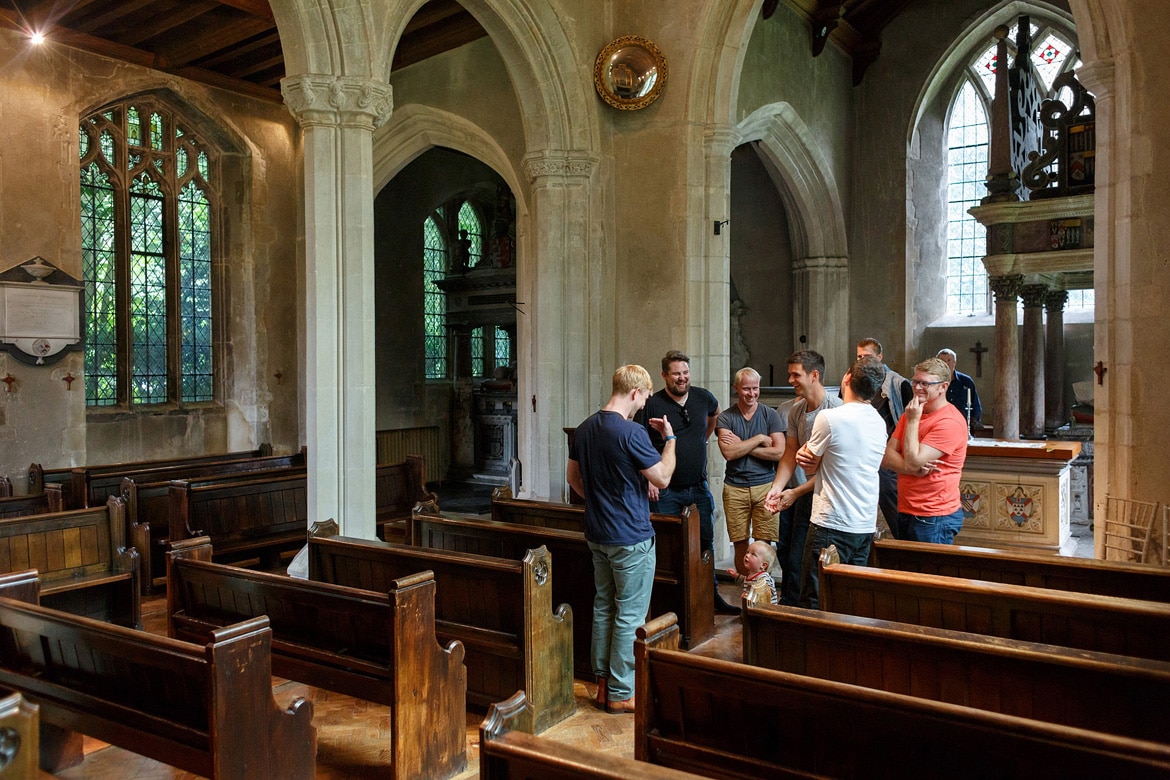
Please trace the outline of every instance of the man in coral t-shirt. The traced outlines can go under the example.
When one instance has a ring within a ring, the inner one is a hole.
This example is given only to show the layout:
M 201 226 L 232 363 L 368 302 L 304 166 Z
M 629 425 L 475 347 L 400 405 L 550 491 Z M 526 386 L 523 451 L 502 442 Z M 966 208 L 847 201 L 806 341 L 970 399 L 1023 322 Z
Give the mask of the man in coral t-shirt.
M 888 442 L 882 466 L 898 472 L 898 509 L 910 540 L 950 544 L 964 524 L 959 485 L 967 450 L 968 431 L 965 418 L 947 400 L 946 394 L 952 375 L 948 366 L 936 357 L 917 364 L 911 384 L 914 393 Z

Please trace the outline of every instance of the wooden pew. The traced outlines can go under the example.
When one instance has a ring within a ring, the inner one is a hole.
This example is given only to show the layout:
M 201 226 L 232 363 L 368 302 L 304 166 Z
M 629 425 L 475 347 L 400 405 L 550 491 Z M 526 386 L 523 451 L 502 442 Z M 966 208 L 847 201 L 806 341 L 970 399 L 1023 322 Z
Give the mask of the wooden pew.
M 107 469 L 112 472 L 117 473 L 133 469 L 214 462 L 269 456 L 272 452 L 271 444 L 265 443 L 255 450 L 208 455 L 138 461 L 103 465 L 95 468 Z M 62 484 L 66 492 L 64 497 L 66 508 L 82 508 L 83 496 L 73 496 L 71 492 L 72 472 L 73 467 L 46 469 L 39 463 L 31 463 L 28 472 L 28 494 L 42 493 L 46 484 Z
M 656 535 L 656 572 L 651 614 L 662 614 L 669 611 L 679 615 L 684 646 L 692 647 L 711 637 L 714 631 L 714 576 L 712 554 L 700 547 L 697 508 L 692 505 L 686 508 L 681 515 L 652 514 L 651 519 Z M 492 508 L 493 521 L 572 531 L 584 536 L 584 506 L 539 501 L 512 499 L 506 487 L 493 493 Z M 592 563 L 587 588 L 592 593 Z
M 834 545 L 823 550 L 820 559 L 820 603 L 822 610 L 961 631 L 1170 662 L 1170 604 L 1054 590 L 840 564 Z
M 262 565 L 268 567 L 276 565 L 282 552 L 292 551 L 304 546 L 308 526 L 307 489 L 307 472 L 303 469 L 282 469 L 239 476 L 230 479 L 172 480 L 168 489 L 168 538 L 171 544 L 187 539 L 206 535 L 210 538 L 218 561 L 227 562 L 259 558 Z
M 389 706 L 391 777 L 399 780 L 448 778 L 465 767 L 466 676 L 463 662 L 464 648 L 458 641 L 441 648 L 437 642 L 434 610 L 435 582 L 429 570 L 391 581 L 387 590 L 377 592 L 302 580 L 211 563 L 212 549 L 206 537 L 173 544 L 168 557 L 168 631 L 173 638 L 195 640 L 217 626 L 267 613 L 272 629 L 272 671 L 277 675 Z
M 19 780 L 36 777 L 38 773 L 39 733 L 39 707 L 26 699 L 19 693 L 12 693 L 0 699 L 0 780 Z
M 648 780 L 697 780 L 700 776 L 604 753 L 515 731 L 528 717 L 529 704 L 522 690 L 505 701 L 492 704 L 480 728 L 480 780 L 572 780 L 578 778 L 595 778 L 599 780 L 628 780 L 633 777 Z
M 553 580 L 552 602 L 569 604 L 573 615 L 574 670 L 577 677 L 592 679 L 591 642 L 594 589 L 592 556 L 581 532 L 547 527 L 457 518 L 446 518 L 419 511 L 411 519 L 411 543 L 417 546 L 505 558 L 520 558 L 529 549 L 545 546 L 557 564 L 557 577 Z M 679 538 L 684 532 L 695 537 L 693 549 L 697 549 L 697 525 L 677 516 L 653 515 L 653 520 L 657 534 L 657 568 L 651 602 L 651 611 L 664 604 L 685 606 L 684 581 L 672 571 L 669 550 L 683 548 Z M 713 634 L 713 578 L 709 554 L 698 578 L 705 581 L 707 598 L 695 607 L 689 619 L 690 635 L 685 637 L 685 643 L 691 647 Z M 577 508 L 566 505 L 549 505 L 570 510 Z
M 745 606 L 743 613 L 743 659 L 746 664 L 995 712 L 1157 742 L 1170 742 L 1170 664 L 1166 663 L 867 618 L 774 605 Z
M 1147 565 L 1039 554 L 1020 551 L 890 540 L 880 540 L 873 545 L 871 563 L 881 568 L 1101 595 L 1139 599 L 1170 603 L 1170 569 Z
M 64 511 L 63 496 L 60 485 L 50 485 L 46 491 L 33 495 L 0 497 L 0 518 L 18 517 Z
M 166 484 L 173 480 L 188 479 L 202 479 L 294 468 L 306 468 L 307 448 L 302 448 L 299 452 L 291 454 L 173 464 L 136 467 L 132 464 L 126 464 L 116 467 L 80 467 L 72 469 L 70 492 L 72 496 L 80 498 L 84 506 L 103 505 L 107 496 L 121 494 L 123 480 L 128 477 L 142 485 Z
M 375 488 L 377 535 L 385 541 L 407 543 L 407 522 L 415 506 L 421 503 L 431 503 L 437 508 L 437 495 L 425 488 L 425 459 L 418 455 L 408 455 L 402 463 L 380 464 L 376 467 Z
M 65 767 L 44 760 L 58 755 L 79 762 L 79 753 L 56 743 L 72 741 L 75 731 L 208 778 L 314 778 L 316 746 L 311 703 L 299 698 L 288 710 L 280 711 L 272 697 L 270 660 L 271 632 L 264 616 L 214 630 L 195 645 L 0 597 L 0 685 L 19 691 L 40 706 L 42 768 L 53 773 Z
M 674 615 L 666 615 L 640 628 L 635 648 L 638 709 L 635 714 L 635 758 L 719 778 L 794 777 L 869 778 L 944 777 L 951 778 L 1024 777 L 1034 780 L 1079 777 L 1170 778 L 1170 745 L 1144 741 L 766 669 L 680 652 Z
M 32 569 L 39 571 L 42 584 L 40 592 L 43 605 L 75 614 L 132 627 L 141 626 L 140 563 L 137 551 L 125 542 L 125 505 L 119 497 L 110 497 L 105 507 L 11 518 L 0 520 L 0 573 Z
M 441 643 L 458 639 L 466 649 L 467 702 L 486 708 L 501 697 L 500 691 L 526 690 L 529 694 L 531 719 L 519 727 L 536 734 L 574 713 L 573 672 L 573 614 L 566 604 L 553 611 L 553 565 L 547 548 L 529 549 L 521 560 L 488 557 L 337 536 L 336 522 L 315 523 L 309 539 L 309 579 L 372 591 L 388 591 L 396 580 L 425 569 L 432 570 L 436 585 L 435 613 L 437 634 Z

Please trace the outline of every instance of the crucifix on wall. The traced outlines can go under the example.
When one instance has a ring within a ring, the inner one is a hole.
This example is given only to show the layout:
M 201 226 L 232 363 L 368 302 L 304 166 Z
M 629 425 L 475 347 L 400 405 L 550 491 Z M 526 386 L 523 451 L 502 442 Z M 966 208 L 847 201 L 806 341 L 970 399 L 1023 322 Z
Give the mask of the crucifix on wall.
M 981 341 L 977 341 L 975 347 L 969 349 L 969 351 L 975 355 L 975 377 L 982 377 L 982 359 L 983 353 L 989 352 L 989 348 L 983 347 Z

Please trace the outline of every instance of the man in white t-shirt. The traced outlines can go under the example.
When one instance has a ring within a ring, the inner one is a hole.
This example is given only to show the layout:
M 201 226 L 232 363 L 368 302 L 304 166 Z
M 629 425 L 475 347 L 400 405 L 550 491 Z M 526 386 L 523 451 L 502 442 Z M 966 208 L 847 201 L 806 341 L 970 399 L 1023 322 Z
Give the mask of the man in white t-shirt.
M 879 471 L 886 446 L 886 424 L 870 402 L 881 386 L 885 371 L 879 361 L 866 357 L 857 360 L 841 380 L 843 406 L 822 411 L 815 420 L 811 436 L 796 454 L 796 461 L 810 476 L 815 474 L 812 513 L 803 555 L 799 607 L 818 608 L 818 558 L 824 548 L 835 544 L 843 563 L 866 565 L 876 526 L 879 489 Z

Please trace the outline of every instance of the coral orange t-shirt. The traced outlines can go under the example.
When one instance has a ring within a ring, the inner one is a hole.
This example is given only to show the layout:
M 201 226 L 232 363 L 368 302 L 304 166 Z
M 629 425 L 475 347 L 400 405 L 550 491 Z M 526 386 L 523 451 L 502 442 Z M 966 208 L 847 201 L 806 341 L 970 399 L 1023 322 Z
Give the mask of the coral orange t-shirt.
M 903 513 L 926 517 L 949 515 L 961 507 L 960 485 L 961 475 L 967 452 L 968 433 L 966 420 L 954 406 L 948 403 L 939 410 L 922 416 L 919 423 L 919 442 L 943 453 L 937 468 L 924 477 L 898 474 L 898 510 Z M 902 416 L 891 436 L 902 444 L 903 453 L 906 418 Z

